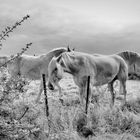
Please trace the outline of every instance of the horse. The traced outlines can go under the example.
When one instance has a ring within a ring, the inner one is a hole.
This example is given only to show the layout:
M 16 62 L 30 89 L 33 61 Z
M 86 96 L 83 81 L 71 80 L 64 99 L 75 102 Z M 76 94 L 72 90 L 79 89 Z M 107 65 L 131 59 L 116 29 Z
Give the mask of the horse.
M 46 54 L 44 54 L 36 56 L 28 55 L 24 54 L 20 56 L 16 57 L 11 61 L 10 61 L 8 63 L 9 58 L 10 57 L 0 57 L 0 65 L 6 64 L 7 66 L 8 71 L 10 74 L 12 79 L 12 77 L 14 77 L 21 76 L 27 78 L 31 80 L 40 80 L 40 86 L 38 95 L 36 101 L 37 104 L 40 99 L 40 97 L 43 90 L 43 87 L 42 74 L 45 74 L 47 80 L 48 76 L 48 67 L 49 63 L 53 57 L 57 57 L 64 52 L 68 51 L 67 48 L 57 48 L 50 51 Z M 57 85 L 59 90 L 60 93 L 61 91 L 61 89 L 59 85 Z
M 140 78 L 140 54 L 136 53 L 137 52 L 128 51 L 125 51 L 117 53 L 117 55 L 121 56 L 125 61 L 128 67 L 128 73 L 131 77 L 131 75 L 135 75 L 136 77 Z
M 90 96 L 91 94 L 91 86 L 100 86 L 106 84 L 107 84 L 111 94 L 111 105 L 114 105 L 115 96 L 114 91 L 113 84 L 115 80 L 119 80 L 120 82 L 120 92 L 122 92 L 124 96 L 124 102 L 126 102 L 126 92 L 127 94 L 126 87 L 126 81 L 128 77 L 128 69 L 127 65 L 123 59 L 119 56 L 115 54 L 111 55 L 97 55 L 80 52 L 76 52 L 70 51 L 72 52 L 65 52 L 60 55 L 61 56 L 55 57 L 50 61 L 50 62 L 48 66 L 48 87 L 51 91 L 50 85 L 56 86 L 58 83 L 63 77 L 64 72 L 66 72 L 72 74 L 75 83 L 79 88 L 80 92 L 80 103 L 84 105 L 84 98 L 86 95 L 86 85 L 88 76 L 90 76 Z

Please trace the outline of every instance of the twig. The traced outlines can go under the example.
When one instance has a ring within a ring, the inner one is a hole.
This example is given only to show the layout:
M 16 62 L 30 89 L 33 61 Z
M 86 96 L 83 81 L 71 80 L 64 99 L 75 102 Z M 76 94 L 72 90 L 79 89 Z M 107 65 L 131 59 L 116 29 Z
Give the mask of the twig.
M 26 46 L 24 49 L 23 47 L 21 52 L 16 54 L 15 56 L 11 56 L 11 58 L 6 62 L 2 65 L 1 64 L 0 68 L 6 66 L 8 63 L 17 58 L 26 52 L 29 48 L 30 45 L 31 47 L 32 43 L 30 43 L 26 44 Z
M 12 32 L 13 32 L 14 29 L 18 27 L 16 26 L 20 26 L 23 22 L 29 18 L 31 17 L 28 15 L 26 15 L 26 16 L 22 18 L 22 20 L 16 22 L 12 27 L 8 26 L 6 27 L 4 31 L 2 31 L 2 33 L 0 35 L 0 46 L 2 46 L 2 45 L 1 41 L 4 40 L 6 40 L 6 37 L 9 37 L 9 33 Z

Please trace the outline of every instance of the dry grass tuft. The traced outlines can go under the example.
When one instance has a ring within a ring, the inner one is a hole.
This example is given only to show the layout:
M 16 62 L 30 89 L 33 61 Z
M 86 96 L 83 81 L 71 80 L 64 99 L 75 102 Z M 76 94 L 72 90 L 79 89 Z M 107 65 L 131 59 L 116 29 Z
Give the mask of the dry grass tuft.
M 8 76 L 4 70 L 3 74 L 0 79 L 1 81 L 1 85 L 0 94 L 1 92 L 0 101 L 1 106 L 0 109 L 0 130 L 1 134 L 0 139 L 5 140 L 23 139 L 26 140 L 70 140 L 81 140 L 85 139 L 96 140 L 133 140 L 140 139 L 140 99 L 132 100 L 133 99 L 128 100 L 126 105 L 121 106 L 121 101 L 116 99 L 115 105 L 111 110 L 110 105 L 110 94 L 106 88 L 106 86 L 101 88 L 95 89 L 95 93 L 89 106 L 88 110 L 88 114 L 85 114 L 83 108 L 79 105 L 78 91 L 77 87 L 73 84 L 71 76 L 70 78 L 63 79 L 66 88 L 63 88 L 63 93 L 62 99 L 59 100 L 58 96 L 58 92 L 52 93 L 54 94 L 48 92 L 49 116 L 48 118 L 45 113 L 44 95 L 42 95 L 42 100 L 37 106 L 34 102 L 34 99 L 36 99 L 39 84 L 33 82 L 29 84 L 29 82 L 23 79 L 20 79 L 14 82 L 16 80 L 8 81 Z M 22 88 L 16 88 L 20 86 Z

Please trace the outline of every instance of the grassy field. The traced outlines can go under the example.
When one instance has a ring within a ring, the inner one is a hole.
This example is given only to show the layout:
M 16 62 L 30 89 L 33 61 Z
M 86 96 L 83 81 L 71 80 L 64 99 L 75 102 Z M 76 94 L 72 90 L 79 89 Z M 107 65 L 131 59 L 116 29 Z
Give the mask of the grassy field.
M 17 87 L 10 87 L 15 90 L 10 94 L 8 92 L 8 95 L 9 103 L 7 100 L 1 103 L 0 114 L 1 119 L 0 124 L 1 136 L 0 138 L 3 140 L 17 139 L 22 140 L 82 140 L 86 139 L 95 140 L 139 140 L 140 138 L 140 82 L 132 80 L 127 81 L 127 103 L 124 107 L 122 104 L 123 95 L 119 95 L 118 90 L 119 83 L 115 83 L 116 98 L 114 107 L 111 110 L 110 105 L 110 94 L 107 89 L 107 85 L 93 89 L 94 93 L 92 97 L 92 102 L 89 106 L 87 116 L 84 112 L 83 108 L 79 105 L 79 101 L 78 88 L 74 83 L 70 74 L 66 74 L 60 83 L 63 89 L 62 90 L 63 95 L 60 101 L 59 99 L 57 89 L 53 92 L 47 91 L 48 97 L 49 112 L 49 116 L 47 118 L 45 111 L 44 94 L 42 94 L 40 102 L 37 104 L 35 104 L 35 100 L 39 89 L 39 81 L 30 81 L 32 82 L 22 80 L 18 83 Z M 87 130 L 92 131 L 92 136 L 85 137 Z M 7 91 L 8 88 L 4 86 L 4 82 L 1 88 L 1 93 L 5 87 Z M 10 86 L 16 85 L 14 80 L 12 84 L 10 80 Z M 20 84 L 23 86 L 18 89 Z M 16 95 L 13 99 L 13 94 Z

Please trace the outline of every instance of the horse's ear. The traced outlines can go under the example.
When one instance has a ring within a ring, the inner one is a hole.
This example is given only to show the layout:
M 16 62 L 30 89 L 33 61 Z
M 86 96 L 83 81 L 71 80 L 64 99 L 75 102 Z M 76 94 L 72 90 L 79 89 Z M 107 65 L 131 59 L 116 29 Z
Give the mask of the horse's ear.
M 57 59 L 56 62 L 57 60 L 58 64 L 62 56 L 61 54 Z
M 67 51 L 70 52 L 71 52 L 71 49 L 69 48 L 69 44 L 67 47 Z

